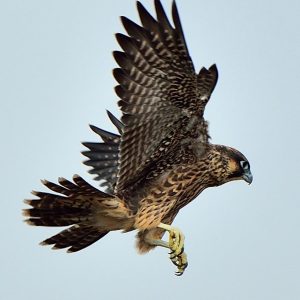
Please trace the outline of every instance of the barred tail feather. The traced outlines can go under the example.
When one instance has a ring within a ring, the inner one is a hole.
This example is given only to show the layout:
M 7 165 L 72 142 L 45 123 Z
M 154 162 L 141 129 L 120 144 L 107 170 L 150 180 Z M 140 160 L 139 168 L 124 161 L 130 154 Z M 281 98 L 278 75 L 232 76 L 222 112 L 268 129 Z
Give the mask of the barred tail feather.
M 106 235 L 110 231 L 99 231 L 99 229 L 93 226 L 81 225 L 76 224 L 45 240 L 40 243 L 42 245 L 53 245 L 52 249 L 59 249 L 68 248 L 67 252 L 76 252 L 83 249 L 92 244 Z
M 23 210 L 23 215 L 30 218 L 25 221 L 31 225 L 42 226 L 65 226 L 88 221 L 89 218 L 93 209 L 104 204 L 106 199 L 111 198 L 111 196 L 96 189 L 90 185 L 77 175 L 74 175 L 74 183 L 63 178 L 59 178 L 59 185 L 42 179 L 42 183 L 51 190 L 64 196 L 43 192 L 34 191 L 31 193 L 39 198 L 37 199 L 24 200 L 24 202 L 33 208 Z M 91 197 L 83 197 L 87 195 Z M 103 201 L 99 201 L 100 198 Z
M 27 200 L 24 202 L 32 207 L 22 211 L 26 218 L 25 222 L 31 225 L 40 226 L 72 226 L 49 238 L 42 242 L 43 245 L 54 245 L 54 249 L 69 248 L 68 251 L 73 252 L 78 251 L 86 247 L 105 236 L 110 230 L 118 230 L 122 220 L 127 218 L 127 212 L 125 207 L 119 198 L 107 194 L 93 187 L 77 175 L 74 175 L 73 182 L 67 180 L 63 178 L 59 178 L 59 185 L 45 180 L 41 182 L 52 191 L 59 194 L 33 191 L 32 193 L 39 198 Z

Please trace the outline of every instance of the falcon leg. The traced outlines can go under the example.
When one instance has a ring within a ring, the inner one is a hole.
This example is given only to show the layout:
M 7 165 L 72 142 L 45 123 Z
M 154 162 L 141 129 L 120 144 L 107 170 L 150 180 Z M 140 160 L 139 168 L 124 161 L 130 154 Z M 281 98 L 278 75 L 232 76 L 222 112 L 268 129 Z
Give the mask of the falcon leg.
M 178 276 L 181 276 L 188 265 L 186 252 L 185 254 L 184 249 L 184 243 L 185 237 L 183 233 L 179 229 L 163 223 L 159 223 L 158 227 L 165 230 L 169 232 L 169 249 L 171 250 L 170 257 L 171 261 L 177 266 L 178 270 L 175 274 Z
M 178 229 L 166 224 L 160 223 L 157 227 L 163 229 L 169 232 L 169 241 L 167 242 L 160 240 L 147 240 L 148 243 L 157 246 L 159 246 L 167 248 L 171 250 L 170 254 L 170 258 L 173 264 L 177 266 L 178 269 L 176 273 L 174 273 L 178 276 L 181 276 L 188 265 L 186 252 L 185 254 L 184 249 L 184 240 L 185 238 L 182 232 Z
M 170 249 L 169 247 L 169 243 L 159 239 L 154 239 L 146 238 L 145 241 L 149 244 L 154 246 L 158 246 Z
M 183 233 L 177 228 L 161 223 L 157 226 L 160 228 L 165 230 L 169 232 L 169 247 L 172 252 L 170 253 L 170 257 L 171 259 L 183 253 L 184 249 L 184 242 L 185 238 Z

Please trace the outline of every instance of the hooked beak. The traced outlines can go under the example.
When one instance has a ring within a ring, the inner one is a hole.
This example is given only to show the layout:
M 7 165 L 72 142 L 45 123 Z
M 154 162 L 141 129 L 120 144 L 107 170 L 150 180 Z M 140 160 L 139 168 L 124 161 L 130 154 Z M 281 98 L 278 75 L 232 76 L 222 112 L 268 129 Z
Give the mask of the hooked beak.
M 253 176 L 250 170 L 247 170 L 242 177 L 249 185 L 251 184 L 253 180 Z

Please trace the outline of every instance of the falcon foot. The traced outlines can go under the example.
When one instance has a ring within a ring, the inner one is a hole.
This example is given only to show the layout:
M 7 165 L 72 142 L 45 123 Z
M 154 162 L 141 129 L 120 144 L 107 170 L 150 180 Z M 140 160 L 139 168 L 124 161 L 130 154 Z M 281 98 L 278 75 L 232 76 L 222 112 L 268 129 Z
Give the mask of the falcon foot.
M 161 223 L 158 227 L 162 229 L 164 229 L 169 232 L 169 240 L 168 245 L 167 247 L 172 251 L 168 254 L 170 254 L 170 258 L 172 262 L 178 269 L 176 273 L 174 273 L 178 276 L 181 276 L 188 265 L 186 252 L 185 254 L 184 249 L 184 239 L 185 239 L 184 235 L 180 230 L 169 225 L 168 225 Z
M 181 276 L 184 272 L 188 265 L 187 258 L 187 256 L 185 252 L 182 253 L 176 257 L 176 260 L 171 259 L 173 263 L 177 266 L 178 269 L 176 273 L 174 274 L 177 276 Z

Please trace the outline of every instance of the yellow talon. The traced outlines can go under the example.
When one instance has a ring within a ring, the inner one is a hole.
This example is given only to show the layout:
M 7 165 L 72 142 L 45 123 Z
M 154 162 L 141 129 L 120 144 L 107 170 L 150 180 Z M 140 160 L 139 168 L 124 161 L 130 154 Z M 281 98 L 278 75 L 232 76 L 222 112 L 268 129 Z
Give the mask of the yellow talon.
M 184 251 L 184 242 L 185 238 L 183 234 L 180 230 L 177 229 L 172 232 L 170 232 L 170 236 L 169 241 L 170 249 L 172 250 L 170 258 L 174 258 L 179 255 Z
M 178 269 L 176 273 L 177 276 L 181 276 L 186 268 L 188 264 L 187 260 L 187 256 L 185 252 L 184 251 L 184 242 L 185 238 L 183 234 L 180 230 L 169 225 L 167 225 L 162 223 L 157 227 L 164 229 L 169 232 L 169 240 L 168 247 L 171 251 L 170 256 L 170 258 L 173 264 L 177 266 Z
M 179 262 L 178 265 L 178 270 L 175 274 L 175 275 L 180 276 L 183 274 L 188 265 L 187 258 L 187 256 L 185 252 L 182 253 L 182 254 L 177 257 Z

